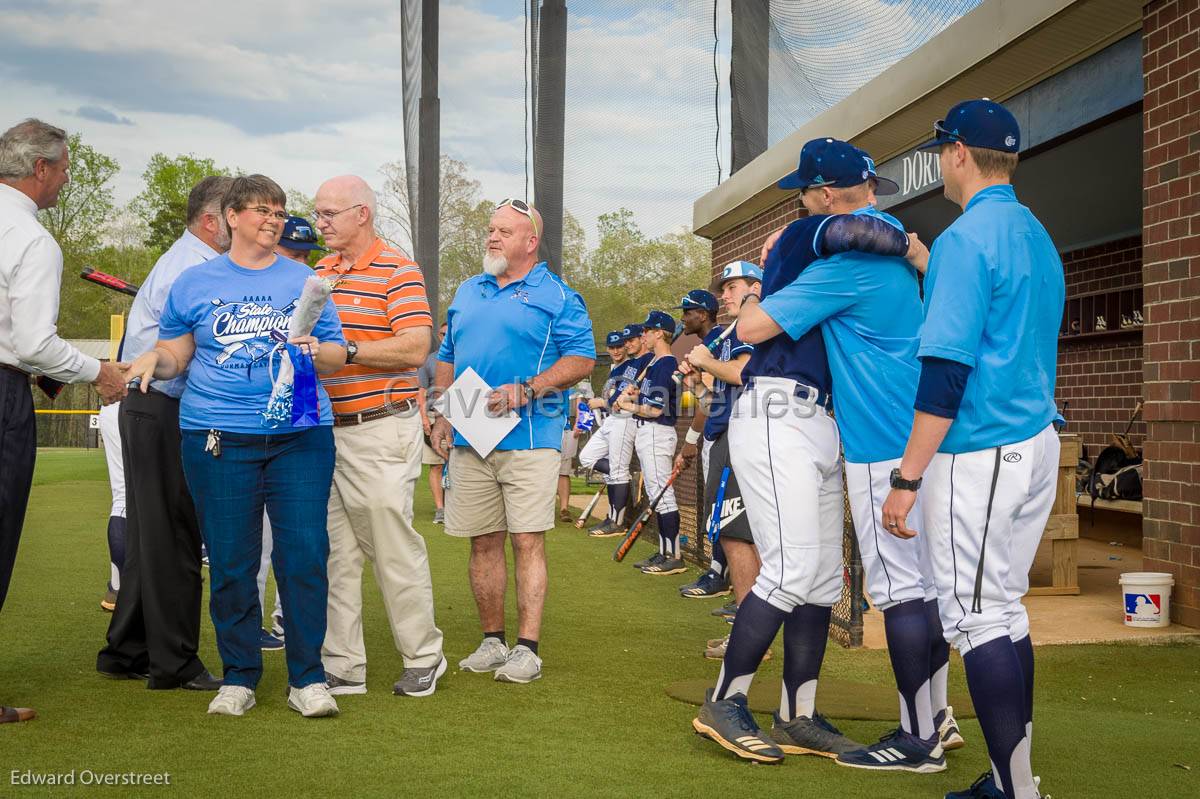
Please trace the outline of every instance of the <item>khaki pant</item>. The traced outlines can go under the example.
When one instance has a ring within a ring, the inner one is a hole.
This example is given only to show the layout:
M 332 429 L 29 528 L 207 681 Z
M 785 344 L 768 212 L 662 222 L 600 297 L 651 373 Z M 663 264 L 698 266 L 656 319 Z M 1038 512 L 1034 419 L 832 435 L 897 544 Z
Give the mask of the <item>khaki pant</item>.
M 372 560 L 396 646 L 407 668 L 425 668 L 437 665 L 442 655 L 442 632 L 435 626 L 432 585 L 424 538 L 412 527 L 414 487 L 421 471 L 422 425 L 419 416 L 389 417 L 350 427 L 335 427 L 336 463 L 328 509 L 328 527 L 330 546 L 327 632 L 322 652 L 325 669 L 345 680 L 362 681 L 366 679 L 366 655 L 362 633 L 362 572 L 365 560 Z
M 560 454 L 557 450 L 546 448 L 527 450 L 494 450 L 484 459 L 469 447 L 456 447 L 452 450 L 449 464 L 451 488 L 447 494 L 445 528 L 447 534 L 459 537 L 473 537 L 499 531 L 514 533 L 543 533 L 555 526 L 556 519 L 555 502 Z

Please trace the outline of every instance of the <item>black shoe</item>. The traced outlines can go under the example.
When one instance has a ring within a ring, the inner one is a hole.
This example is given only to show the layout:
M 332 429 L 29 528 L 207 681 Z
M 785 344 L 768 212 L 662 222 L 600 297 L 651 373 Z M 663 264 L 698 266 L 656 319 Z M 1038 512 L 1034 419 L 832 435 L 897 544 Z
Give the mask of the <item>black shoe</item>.
M 149 678 L 149 674 L 135 669 L 108 671 L 97 668 L 97 673 L 104 678 L 115 680 L 132 680 L 147 681 Z
M 216 691 L 224 685 L 223 680 L 214 676 L 206 669 L 195 677 L 183 683 L 180 687 L 185 690 L 196 691 Z

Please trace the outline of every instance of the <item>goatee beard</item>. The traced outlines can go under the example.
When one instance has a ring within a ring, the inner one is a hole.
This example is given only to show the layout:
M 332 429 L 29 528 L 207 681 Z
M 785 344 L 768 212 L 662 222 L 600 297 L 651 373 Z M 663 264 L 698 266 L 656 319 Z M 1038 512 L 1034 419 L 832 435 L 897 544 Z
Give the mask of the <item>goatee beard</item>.
M 485 253 L 483 259 L 483 268 L 486 273 L 492 276 L 499 276 L 503 274 L 507 271 L 508 267 L 507 259 L 502 255 L 498 255 L 494 256 L 489 253 Z

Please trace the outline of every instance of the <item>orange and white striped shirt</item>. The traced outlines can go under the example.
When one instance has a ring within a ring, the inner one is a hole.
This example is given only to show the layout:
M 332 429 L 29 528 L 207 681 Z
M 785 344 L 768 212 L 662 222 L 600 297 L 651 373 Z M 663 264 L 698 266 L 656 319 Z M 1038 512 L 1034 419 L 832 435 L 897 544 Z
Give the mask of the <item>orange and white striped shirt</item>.
M 332 295 L 347 341 L 381 341 L 408 328 L 433 326 L 422 273 L 414 261 L 388 248 L 383 240 L 377 238 L 370 248 L 353 264 L 344 263 L 340 255 L 334 254 L 322 259 L 315 268 L 318 275 L 336 280 Z M 336 414 L 362 413 L 379 409 L 390 403 L 402 402 L 416 396 L 418 385 L 416 368 L 397 372 L 384 371 L 356 364 L 351 364 L 336 372 L 321 378 Z

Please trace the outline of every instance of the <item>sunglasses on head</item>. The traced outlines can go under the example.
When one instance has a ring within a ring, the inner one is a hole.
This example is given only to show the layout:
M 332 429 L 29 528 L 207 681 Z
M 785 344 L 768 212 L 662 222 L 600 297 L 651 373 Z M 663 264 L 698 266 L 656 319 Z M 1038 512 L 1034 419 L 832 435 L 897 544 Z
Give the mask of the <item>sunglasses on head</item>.
M 497 203 L 496 210 L 505 207 L 510 207 L 526 216 L 530 219 L 533 230 L 535 236 L 540 236 L 536 218 L 533 212 L 533 207 L 520 199 L 506 198 Z

